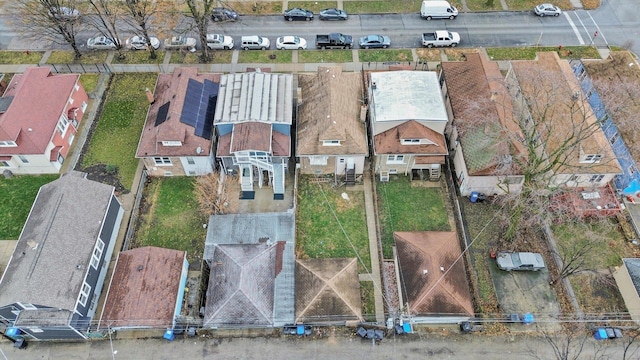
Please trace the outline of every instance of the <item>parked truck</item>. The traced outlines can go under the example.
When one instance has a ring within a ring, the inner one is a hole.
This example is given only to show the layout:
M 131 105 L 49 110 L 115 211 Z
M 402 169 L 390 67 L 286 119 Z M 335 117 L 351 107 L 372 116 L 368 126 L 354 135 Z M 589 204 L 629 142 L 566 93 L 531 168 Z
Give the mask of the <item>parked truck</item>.
M 316 48 L 321 49 L 333 48 L 346 49 L 350 49 L 353 45 L 353 41 L 352 36 L 339 33 L 332 33 L 324 35 L 316 35 Z
M 451 32 L 444 30 L 440 30 L 433 32 L 427 32 L 422 34 L 422 45 L 429 48 L 434 47 L 440 47 L 447 46 L 454 47 L 458 45 L 460 41 L 460 35 L 456 32 Z

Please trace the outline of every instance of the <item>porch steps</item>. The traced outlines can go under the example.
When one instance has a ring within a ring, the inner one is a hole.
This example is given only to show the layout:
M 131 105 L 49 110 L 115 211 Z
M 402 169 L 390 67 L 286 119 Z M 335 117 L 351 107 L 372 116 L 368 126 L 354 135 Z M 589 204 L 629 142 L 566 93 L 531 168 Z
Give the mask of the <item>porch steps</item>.
M 347 186 L 351 186 L 355 185 L 356 178 L 355 169 L 347 169 L 345 173 L 345 182 Z
M 273 165 L 273 182 L 274 200 L 284 200 L 285 180 L 285 162 Z

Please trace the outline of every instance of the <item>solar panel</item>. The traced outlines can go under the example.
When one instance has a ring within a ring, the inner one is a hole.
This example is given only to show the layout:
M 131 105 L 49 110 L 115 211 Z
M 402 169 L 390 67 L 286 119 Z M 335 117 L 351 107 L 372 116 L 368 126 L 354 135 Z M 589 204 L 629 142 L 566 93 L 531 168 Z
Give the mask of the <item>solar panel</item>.
M 155 122 L 155 126 L 157 126 L 161 124 L 165 121 L 166 121 L 169 107 L 170 106 L 170 102 L 168 102 L 159 107 Z
M 210 139 L 212 134 L 212 129 L 219 84 L 205 79 L 203 84 L 193 79 L 189 79 L 185 100 L 181 116 L 180 121 L 195 128 L 195 135 L 203 138 Z
M 8 108 L 13 100 L 14 97 L 12 96 L 8 96 L 4 97 L 0 97 L 0 113 L 6 112 Z

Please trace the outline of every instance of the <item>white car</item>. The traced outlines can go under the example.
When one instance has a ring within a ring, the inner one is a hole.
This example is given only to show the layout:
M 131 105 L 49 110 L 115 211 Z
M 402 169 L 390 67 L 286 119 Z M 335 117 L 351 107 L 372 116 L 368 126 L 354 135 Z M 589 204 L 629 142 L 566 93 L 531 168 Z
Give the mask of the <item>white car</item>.
M 53 17 L 57 20 L 66 21 L 70 21 L 77 20 L 80 16 L 80 12 L 76 9 L 65 7 L 51 7 L 50 12 Z
M 147 42 L 145 38 L 141 36 L 134 36 L 126 40 L 126 47 L 133 50 L 147 50 Z M 150 42 L 152 47 L 157 50 L 160 46 L 160 40 L 155 37 L 150 37 Z
M 545 3 L 546 4 L 541 4 L 536 6 L 534 9 L 535 14 L 541 17 L 546 16 L 555 16 L 555 17 L 559 16 L 562 12 L 562 10 L 553 4 Z
M 206 37 L 207 48 L 214 50 L 229 50 L 234 48 L 234 42 L 232 37 L 219 34 L 207 34 Z
M 529 252 L 499 252 L 497 255 L 497 265 L 501 270 L 510 271 L 514 270 L 517 271 L 538 271 L 545 268 L 545 264 L 541 254 Z
M 112 40 L 104 36 L 100 36 L 96 37 L 90 38 L 87 41 L 87 48 L 94 50 L 113 50 L 117 48 L 117 43 Z M 120 41 L 118 38 L 117 42 L 120 43 Z
M 277 38 L 276 44 L 276 48 L 283 50 L 301 50 L 307 48 L 307 41 L 303 38 L 296 36 L 284 36 Z
M 173 37 L 169 39 L 164 39 L 164 45 L 165 49 L 170 50 L 186 49 L 190 51 L 196 51 L 196 40 L 195 38 L 180 36 L 176 36 L 178 37 Z

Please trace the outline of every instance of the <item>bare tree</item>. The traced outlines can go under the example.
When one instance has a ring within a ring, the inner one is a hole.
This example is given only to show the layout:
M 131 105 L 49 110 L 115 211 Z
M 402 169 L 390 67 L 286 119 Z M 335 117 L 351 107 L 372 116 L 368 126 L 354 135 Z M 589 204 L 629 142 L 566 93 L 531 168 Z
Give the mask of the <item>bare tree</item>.
M 199 202 L 200 211 L 207 216 L 219 214 L 223 214 L 234 210 L 230 208 L 229 200 L 229 192 L 233 190 L 227 189 L 227 185 L 234 180 L 227 179 L 225 182 L 216 171 L 213 173 L 198 177 L 195 188 L 196 196 Z
M 563 330 L 555 332 L 542 331 L 544 339 L 551 349 L 556 360 L 576 360 L 580 358 L 583 352 L 588 335 L 581 326 L 574 324 L 565 324 Z M 547 359 L 549 358 L 539 355 L 539 349 L 528 348 L 531 356 L 537 359 Z
M 557 275 L 549 282 L 553 284 L 570 276 L 581 272 L 589 270 L 586 266 L 589 254 L 591 253 L 594 248 L 596 240 L 588 238 L 585 234 L 582 240 L 568 245 L 564 243 L 559 244 L 560 249 L 559 254 L 553 254 L 560 257 L 562 264 L 562 266 Z
M 25 36 L 33 41 L 37 41 L 48 40 L 59 44 L 68 45 L 73 49 L 76 59 L 82 56 L 75 38 L 82 26 L 80 15 L 77 11 L 77 0 L 20 0 L 10 5 L 18 16 L 14 19 L 14 24 Z
M 177 11 L 174 6 L 174 2 L 147 0 L 125 0 L 126 7 L 128 10 L 128 16 L 124 19 L 134 30 L 140 36 L 145 38 L 150 54 L 151 59 L 157 58 L 157 51 L 152 47 L 150 33 L 154 31 L 162 33 L 163 29 L 170 29 L 175 27 Z
M 220 2 L 217 0 L 185 0 L 190 12 L 187 16 L 193 19 L 202 46 L 201 53 L 201 61 L 206 63 L 206 62 L 210 61 L 210 54 L 207 46 L 206 37 L 210 18 L 213 8 Z
M 123 47 L 119 34 L 119 29 L 116 22 L 125 15 L 125 10 L 120 2 L 116 2 L 107 0 L 88 0 L 89 4 L 95 13 L 93 16 L 87 17 L 87 24 L 97 30 L 100 34 L 113 41 L 116 45 L 116 49 L 120 57 L 124 56 L 122 51 Z

